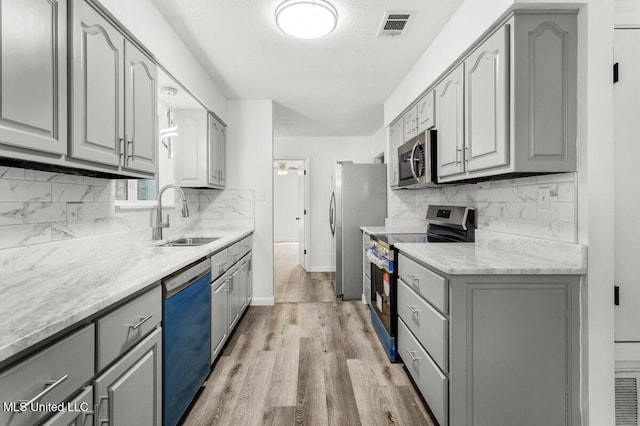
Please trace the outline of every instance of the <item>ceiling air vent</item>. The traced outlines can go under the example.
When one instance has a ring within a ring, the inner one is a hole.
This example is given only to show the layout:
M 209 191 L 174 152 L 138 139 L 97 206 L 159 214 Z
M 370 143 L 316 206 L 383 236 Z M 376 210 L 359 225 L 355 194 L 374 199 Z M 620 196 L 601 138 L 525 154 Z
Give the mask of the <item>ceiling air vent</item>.
M 406 28 L 411 14 L 410 12 L 385 12 L 385 15 L 382 21 L 380 28 L 378 32 L 378 37 L 391 37 L 398 36 L 402 34 Z
M 640 377 L 640 372 L 616 372 L 615 383 L 615 412 L 616 426 L 639 426 L 638 409 L 638 380 Z

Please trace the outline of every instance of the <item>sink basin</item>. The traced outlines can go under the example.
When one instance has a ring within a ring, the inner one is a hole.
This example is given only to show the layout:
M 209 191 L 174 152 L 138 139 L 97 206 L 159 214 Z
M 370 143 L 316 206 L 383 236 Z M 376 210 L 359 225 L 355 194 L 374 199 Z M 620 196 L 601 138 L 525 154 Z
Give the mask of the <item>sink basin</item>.
M 220 238 L 181 238 L 159 245 L 162 247 L 181 247 L 198 246 L 210 243 L 215 241 Z

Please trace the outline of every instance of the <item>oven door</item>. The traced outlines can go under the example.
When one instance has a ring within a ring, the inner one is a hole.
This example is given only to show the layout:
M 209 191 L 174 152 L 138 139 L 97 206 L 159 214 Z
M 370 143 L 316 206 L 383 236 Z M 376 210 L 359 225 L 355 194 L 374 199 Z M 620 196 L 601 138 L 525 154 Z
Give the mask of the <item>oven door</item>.
M 383 324 L 390 336 L 394 336 L 392 325 L 393 314 L 392 309 L 393 306 L 392 301 L 395 296 L 395 278 L 393 273 L 382 267 L 373 260 L 371 263 L 371 305 Z

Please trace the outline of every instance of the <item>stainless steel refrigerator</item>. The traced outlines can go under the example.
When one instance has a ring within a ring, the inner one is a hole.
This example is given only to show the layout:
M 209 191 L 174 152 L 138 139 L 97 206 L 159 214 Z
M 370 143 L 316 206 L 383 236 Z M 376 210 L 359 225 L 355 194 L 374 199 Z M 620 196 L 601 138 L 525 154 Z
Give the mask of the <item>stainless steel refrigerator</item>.
M 361 226 L 375 226 L 384 225 L 387 211 L 387 195 L 386 164 L 356 164 L 349 162 L 337 162 L 334 178 L 334 190 L 331 197 L 330 206 L 330 217 L 329 221 L 335 244 L 336 271 L 335 275 L 334 286 L 336 297 L 345 300 L 357 300 L 361 298 L 363 285 L 362 267 L 363 255 Z

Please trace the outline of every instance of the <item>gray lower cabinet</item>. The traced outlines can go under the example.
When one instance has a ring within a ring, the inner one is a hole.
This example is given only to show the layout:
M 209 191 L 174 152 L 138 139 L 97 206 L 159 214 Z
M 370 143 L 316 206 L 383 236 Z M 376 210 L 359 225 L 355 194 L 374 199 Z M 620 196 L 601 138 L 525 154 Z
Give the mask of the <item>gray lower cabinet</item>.
M 399 262 L 398 313 L 398 348 L 404 364 L 441 426 L 490 425 L 517 425 L 521 426 L 550 425 L 576 426 L 581 424 L 579 389 L 580 337 L 579 300 L 580 277 L 569 275 L 446 275 L 414 260 L 401 252 Z M 405 282 L 408 274 L 415 278 L 413 286 Z M 446 288 L 445 303 L 440 298 L 442 285 Z
M 16 403 L 11 410 L 0 410 L 0 424 L 10 426 L 32 425 L 37 423 L 47 415 L 48 411 L 37 408 L 44 404 L 60 404 L 88 383 L 94 375 L 95 325 L 91 324 L 82 329 L 43 349 L 27 359 L 8 369 L 0 374 L 0 400 L 4 403 Z M 26 402 L 23 406 L 19 402 Z
M 42 425 L 44 426 L 92 426 L 94 422 L 93 386 L 88 386 L 76 397 L 66 404 L 65 403 L 66 410 L 57 414 Z
M 140 425 L 159 426 L 162 422 L 162 329 L 158 328 L 95 380 L 94 385 L 96 401 L 96 424 L 108 424 L 112 426 L 121 426 Z
M 211 258 L 212 267 L 211 304 L 211 316 L 212 320 L 211 329 L 212 340 L 211 353 L 211 363 L 213 363 L 220 354 L 224 345 L 238 323 L 239 319 L 250 304 L 252 299 L 252 246 L 253 236 L 249 236 L 214 254 Z
M 54 154 L 67 154 L 67 0 L 1 0 L 0 5 L 0 35 L 2 42 L 0 46 L 0 146 L 0 156 L 14 156 L 13 149 L 6 149 L 3 145 Z
M 212 301 L 211 306 L 212 329 L 211 336 L 212 345 L 211 350 L 211 362 L 212 364 L 220 353 L 228 336 L 228 325 L 227 320 L 228 312 L 228 276 L 225 274 L 212 283 L 211 292 Z

